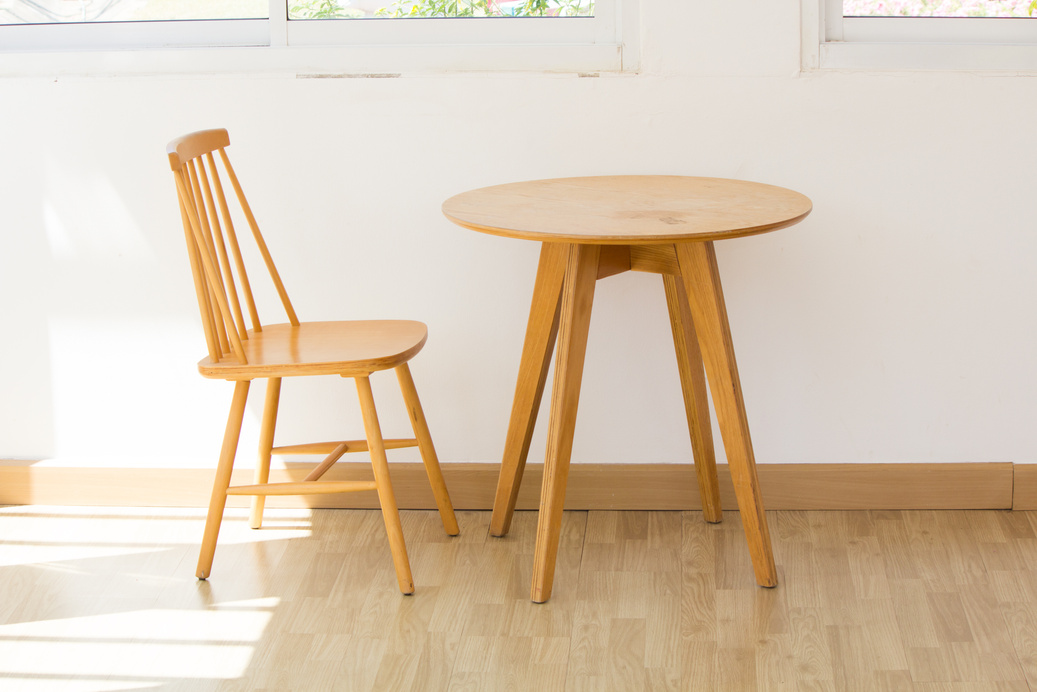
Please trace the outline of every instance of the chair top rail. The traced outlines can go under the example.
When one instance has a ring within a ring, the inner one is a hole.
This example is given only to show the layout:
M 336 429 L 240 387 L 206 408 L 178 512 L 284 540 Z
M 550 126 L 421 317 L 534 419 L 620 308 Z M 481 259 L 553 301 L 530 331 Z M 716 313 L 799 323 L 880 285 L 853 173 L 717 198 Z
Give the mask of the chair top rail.
M 198 157 L 204 154 L 229 146 L 230 141 L 227 130 L 221 128 L 198 131 L 184 135 L 173 140 L 167 145 L 167 152 L 172 170 L 179 170 L 187 161 Z

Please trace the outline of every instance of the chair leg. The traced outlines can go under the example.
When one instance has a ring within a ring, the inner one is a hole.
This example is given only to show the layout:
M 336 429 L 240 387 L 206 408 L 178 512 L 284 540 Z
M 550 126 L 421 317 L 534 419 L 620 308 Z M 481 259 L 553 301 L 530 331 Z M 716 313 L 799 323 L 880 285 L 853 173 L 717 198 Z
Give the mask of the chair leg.
M 269 479 L 269 473 L 281 384 L 281 378 L 269 378 L 267 386 L 263 416 L 261 426 L 258 455 L 254 478 L 254 485 L 266 484 Z M 265 504 L 265 496 L 257 495 L 252 497 L 249 524 L 252 529 L 261 529 Z
M 448 535 L 455 536 L 459 534 L 459 529 L 446 485 L 441 470 L 431 436 L 408 364 L 404 363 L 395 369 L 424 465 L 444 528 Z
M 250 381 L 240 381 L 236 384 L 214 483 L 196 571 L 196 576 L 200 579 L 206 579 L 210 573 L 218 535 L 227 499 L 227 490 L 229 486 L 250 385 Z
M 365 430 L 381 508 L 400 590 L 405 594 L 413 594 L 414 587 L 398 510 L 392 487 L 384 445 L 369 379 L 365 376 L 355 377 L 362 412 Z

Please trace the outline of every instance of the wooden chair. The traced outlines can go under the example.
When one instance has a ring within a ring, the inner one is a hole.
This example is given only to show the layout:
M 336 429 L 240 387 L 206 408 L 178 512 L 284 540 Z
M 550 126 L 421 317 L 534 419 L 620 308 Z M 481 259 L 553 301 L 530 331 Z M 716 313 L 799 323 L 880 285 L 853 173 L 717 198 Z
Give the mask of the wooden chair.
M 225 150 L 230 141 L 226 129 L 214 129 L 189 134 L 172 141 L 166 148 L 176 185 L 196 292 L 209 354 L 197 364 L 203 377 L 235 381 L 235 389 L 213 488 L 196 574 L 202 580 L 209 576 L 227 495 L 253 495 L 250 526 L 260 528 L 265 496 L 332 493 L 377 490 L 400 590 L 407 595 L 414 590 L 400 519 L 387 465 L 385 449 L 418 446 L 446 533 L 456 536 L 459 530 L 426 422 L 407 362 L 422 349 L 427 337 L 426 325 L 412 321 L 299 322 Z M 361 406 L 366 440 L 319 443 L 273 448 L 281 381 L 285 376 L 336 375 L 355 379 Z M 228 180 L 286 313 L 288 323 L 264 325 L 260 322 L 222 181 Z M 261 427 L 259 456 L 253 485 L 229 487 L 250 383 L 255 379 L 268 379 Z M 416 439 L 383 440 L 369 379 L 370 373 L 395 368 Z M 268 483 L 271 453 L 327 454 L 302 482 Z M 375 481 L 322 481 L 318 480 L 345 452 L 370 451 Z M 216 157 L 222 161 L 223 177 L 217 168 Z M 243 311 L 247 313 L 252 328 L 247 328 Z

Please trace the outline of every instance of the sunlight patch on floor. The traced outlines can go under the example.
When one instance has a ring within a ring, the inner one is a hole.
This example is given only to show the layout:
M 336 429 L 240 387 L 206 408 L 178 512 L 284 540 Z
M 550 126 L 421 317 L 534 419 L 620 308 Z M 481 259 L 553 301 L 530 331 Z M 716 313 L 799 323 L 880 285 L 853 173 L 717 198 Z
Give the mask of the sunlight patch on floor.
M 0 537 L 0 566 L 72 560 L 137 554 L 175 546 L 196 546 L 200 544 L 206 511 L 199 508 L 155 508 L 139 509 L 119 507 L 38 507 L 0 506 L 0 516 L 3 520 L 3 533 Z M 220 545 L 264 542 L 310 536 L 311 509 L 269 509 L 265 511 L 263 530 L 254 531 L 247 528 L 248 509 L 229 508 L 225 511 L 220 537 Z M 145 511 L 149 520 L 143 524 L 125 521 L 140 518 Z
M 19 692 L 117 692 L 131 690 L 138 690 L 157 689 L 166 683 L 161 682 L 130 680 L 119 681 L 16 677 L 0 675 L 0 687 L 6 690 L 15 690 Z
M 268 611 L 225 609 L 216 610 L 146 610 L 53 620 L 34 621 L 0 625 L 0 648 L 9 638 L 62 638 L 82 641 L 128 639 L 153 641 L 225 643 L 258 641 L 271 617 Z M 4 657 L 0 654 L 0 671 L 5 667 Z
M 217 587 L 195 580 L 193 572 L 206 512 L 197 508 L 148 508 L 0 507 L 0 567 L 6 582 L 0 585 L 0 595 L 6 595 L 7 607 L 0 606 L 0 690 L 93 692 L 103 690 L 143 690 L 157 688 L 178 680 L 212 681 L 237 679 L 244 676 L 281 600 L 261 591 L 261 569 Z M 311 512 L 305 509 L 269 510 L 263 530 L 249 530 L 246 509 L 227 510 L 217 557 L 229 562 L 254 553 L 226 550 L 230 545 L 265 544 L 264 554 L 279 555 L 277 542 L 311 535 Z
M 116 546 L 86 545 L 66 546 L 29 545 L 14 547 L 7 545 L 0 555 L 0 567 L 34 564 L 42 564 L 68 560 L 80 560 L 113 557 L 153 552 L 154 548 L 145 547 L 133 548 Z
M 181 678 L 222 679 L 233 679 L 245 674 L 254 649 L 249 645 L 197 644 L 186 644 L 163 642 L 134 642 L 118 641 L 104 642 L 78 641 L 66 638 L 45 641 L 26 639 L 16 641 L 0 641 L 0 674 L 44 674 L 50 676 L 105 676 L 155 678 L 173 680 Z M 54 656 L 60 649 L 61 657 Z

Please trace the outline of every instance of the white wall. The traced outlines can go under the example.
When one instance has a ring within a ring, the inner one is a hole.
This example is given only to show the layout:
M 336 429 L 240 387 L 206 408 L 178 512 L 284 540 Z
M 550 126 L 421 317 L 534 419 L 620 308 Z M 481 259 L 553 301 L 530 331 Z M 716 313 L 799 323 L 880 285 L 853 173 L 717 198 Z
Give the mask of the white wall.
M 1037 376 L 1037 224 L 1033 203 L 1037 182 L 1037 77 L 956 73 L 799 73 L 798 1 L 642 0 L 642 73 L 594 78 L 554 75 L 448 75 L 381 79 L 205 78 L 161 77 L 0 80 L 0 325 L 0 458 L 53 458 L 95 464 L 213 464 L 232 387 L 198 377 L 193 365 L 204 351 L 164 143 L 178 134 L 207 127 L 229 127 L 234 159 L 302 318 L 416 318 L 430 324 L 430 343 L 412 365 L 443 461 L 496 461 L 501 453 L 537 257 L 535 244 L 475 234 L 449 224 L 438 211 L 442 200 L 465 189 L 515 180 L 568 175 L 655 173 L 737 177 L 791 187 L 813 198 L 815 211 L 803 224 L 773 234 L 719 243 L 718 252 L 758 462 L 1034 461 Z M 577 462 L 680 462 L 690 455 L 660 279 L 627 274 L 598 284 L 574 454 Z M 352 383 L 328 380 L 286 384 L 280 441 L 362 435 Z M 391 373 L 375 381 L 387 435 L 403 435 L 406 429 Z M 245 435 L 250 450 L 262 397 L 254 395 Z M 531 461 L 543 459 L 543 424 L 532 446 Z

